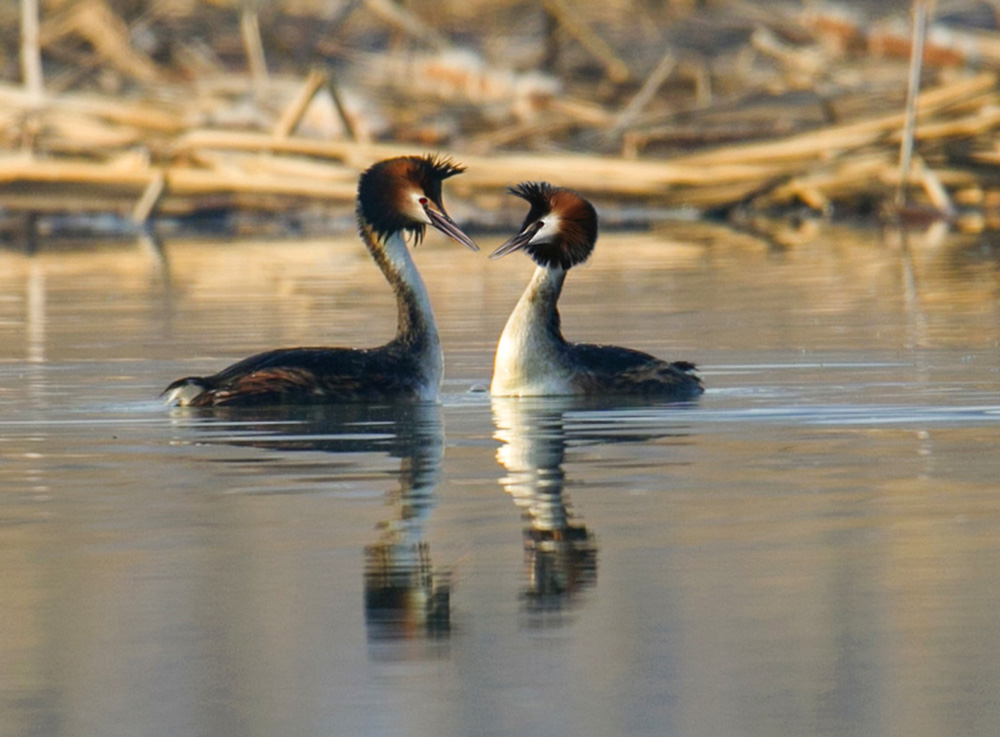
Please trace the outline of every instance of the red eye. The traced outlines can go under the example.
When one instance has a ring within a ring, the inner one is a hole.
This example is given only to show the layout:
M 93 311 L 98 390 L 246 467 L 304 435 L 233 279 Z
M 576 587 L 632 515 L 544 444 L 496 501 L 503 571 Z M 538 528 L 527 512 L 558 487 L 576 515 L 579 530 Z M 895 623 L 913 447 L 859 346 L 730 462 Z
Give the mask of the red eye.
M 429 200 L 425 197 L 420 197 L 418 201 L 422 206 L 427 204 Z

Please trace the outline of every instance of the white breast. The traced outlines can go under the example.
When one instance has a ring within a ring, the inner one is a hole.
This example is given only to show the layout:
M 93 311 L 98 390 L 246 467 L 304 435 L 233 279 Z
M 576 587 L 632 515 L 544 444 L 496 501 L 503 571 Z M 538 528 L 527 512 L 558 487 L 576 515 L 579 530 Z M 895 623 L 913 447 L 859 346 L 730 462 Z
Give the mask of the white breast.
M 543 329 L 541 323 L 526 304 L 522 310 L 523 298 L 508 321 L 498 343 L 494 364 L 494 369 L 490 392 L 496 396 L 536 396 L 577 394 L 572 383 L 572 374 L 565 362 L 565 357 L 560 345 Z

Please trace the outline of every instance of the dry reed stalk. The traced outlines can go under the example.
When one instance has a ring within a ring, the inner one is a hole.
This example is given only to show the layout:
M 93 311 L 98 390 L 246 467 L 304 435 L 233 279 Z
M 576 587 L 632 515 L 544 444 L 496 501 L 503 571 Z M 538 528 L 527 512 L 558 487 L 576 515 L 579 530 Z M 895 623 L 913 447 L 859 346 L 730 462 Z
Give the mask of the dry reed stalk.
M 268 73 L 263 42 L 260 35 L 259 18 L 256 6 L 255 0 L 241 0 L 240 28 L 242 40 L 247 59 L 248 67 L 256 95 L 262 95 L 268 79 Z
M 993 150 L 985 151 L 980 151 L 974 152 L 969 155 L 969 160 L 974 163 L 994 167 L 1000 167 L 1000 142 L 997 142 Z
M 356 127 L 346 109 L 339 91 L 330 74 L 323 70 L 313 69 L 307 76 L 293 99 L 285 108 L 272 130 L 272 135 L 279 138 L 287 138 L 295 131 L 318 93 L 325 89 L 330 97 L 347 138 L 351 140 L 358 140 L 359 136 Z
M 574 127 L 578 124 L 573 119 L 554 119 L 541 121 L 510 125 L 503 128 L 488 131 L 468 140 L 463 148 L 471 154 L 484 156 L 499 147 L 514 143 L 523 143 L 539 136 L 551 136 L 563 131 Z
M 929 168 L 920 156 L 916 156 L 913 161 L 915 172 L 929 201 L 943 216 L 949 219 L 953 218 L 957 212 L 952 200 L 941 180 L 934 171 Z M 903 186 L 901 181 L 900 189 Z
M 456 186 L 472 189 L 508 185 L 523 178 L 528 170 L 536 178 L 546 179 L 587 190 L 623 195 L 662 194 L 672 188 L 686 188 L 685 195 L 691 198 L 691 204 L 702 203 L 722 204 L 723 192 L 751 192 L 778 178 L 792 175 L 811 165 L 810 161 L 827 159 L 835 152 L 861 149 L 892 137 L 890 132 L 900 116 L 894 116 L 816 131 L 784 141 L 738 146 L 661 162 L 629 161 L 607 157 L 560 155 L 498 156 L 487 159 L 465 156 L 461 157 L 470 170 Z M 223 134 L 201 130 L 183 138 L 177 144 L 177 152 L 216 148 L 303 154 L 338 159 L 356 168 L 377 158 L 410 153 L 410 147 L 387 145 L 364 146 L 342 141 L 278 141 L 259 134 Z M 989 129 L 993 115 L 945 122 L 924 132 L 942 134 Z M 948 105 L 959 95 L 980 89 L 993 75 L 986 75 L 945 94 L 928 93 L 927 112 Z M 822 192 L 822 186 L 796 178 L 788 191 Z M 792 199 L 779 189 L 773 195 L 775 200 Z M 691 188 L 706 188 L 706 193 L 696 194 Z M 823 198 L 810 194 L 811 199 L 817 202 Z
M 237 150 L 282 153 L 343 160 L 359 156 L 364 160 L 366 152 L 374 152 L 370 155 L 381 157 L 384 152 L 385 157 L 412 152 L 412 147 L 405 147 L 392 144 L 360 144 L 352 141 L 334 140 L 323 141 L 293 137 L 278 138 L 266 133 L 195 128 L 177 137 L 170 146 L 170 152 L 174 155 L 183 155 L 202 149 Z
M 530 176 L 592 191 L 636 195 L 651 194 L 672 186 L 692 186 L 766 180 L 793 171 L 787 164 L 759 162 L 747 164 L 741 163 L 689 164 L 683 159 L 668 161 L 628 161 L 613 157 L 565 154 L 553 155 L 525 154 L 510 154 L 486 157 L 463 155 L 459 157 L 467 167 L 466 173 L 455 181 L 455 188 L 504 187 Z M 177 140 L 173 148 L 175 155 L 210 149 L 256 151 L 309 155 L 340 160 L 357 170 L 381 158 L 412 154 L 413 146 L 394 144 L 361 144 L 345 141 L 318 141 L 298 139 L 277 139 L 265 134 L 223 132 L 203 130 L 190 133 Z
M 257 176 L 263 174 L 271 176 L 307 178 L 320 182 L 335 182 L 353 186 L 357 179 L 357 172 L 339 164 L 293 156 L 279 156 L 263 153 L 224 152 L 199 150 L 187 158 L 199 168 L 220 172 L 241 173 L 246 176 Z
M 749 165 L 690 166 L 677 162 L 630 161 L 612 157 L 577 155 L 548 155 L 526 154 L 497 156 L 483 158 L 462 156 L 462 161 L 469 167 L 461 181 L 456 179 L 456 187 L 485 188 L 505 187 L 529 177 L 575 188 L 585 192 L 624 196 L 665 196 L 671 189 L 685 187 L 710 187 L 743 184 L 758 187 L 761 182 L 789 174 L 788 166 L 763 164 Z
M 39 35 L 39 13 L 38 0 L 21 0 L 21 59 L 22 81 L 29 100 L 34 104 L 40 103 L 44 94 Z
M 0 207 L 45 212 L 104 209 L 127 213 L 140 224 L 159 212 L 177 212 L 201 206 L 251 206 L 278 211 L 309 202 L 350 203 L 354 199 L 357 173 L 376 159 L 419 152 L 422 146 L 353 141 L 352 125 L 326 72 L 317 70 L 297 82 L 294 95 L 272 127 L 268 111 L 233 104 L 246 96 L 246 76 L 233 74 L 199 84 L 197 100 L 180 86 L 161 91 L 185 101 L 170 108 L 161 103 L 129 102 L 89 95 L 54 95 L 32 116 L 30 96 L 22 86 L 0 85 L 0 133 L 6 141 L 30 140 L 41 156 L 0 158 Z M 456 145 L 455 155 L 469 170 L 453 182 L 455 194 L 486 203 L 500 198 L 504 187 L 530 177 L 577 188 L 591 195 L 706 208 L 724 208 L 749 200 L 759 207 L 802 202 L 817 209 L 862 198 L 888 198 L 906 174 L 923 188 L 913 193 L 946 213 L 955 213 L 949 191 L 975 185 L 988 171 L 930 169 L 918 158 L 902 171 L 893 160 L 893 144 L 905 139 L 906 113 L 874 116 L 782 137 L 785 108 L 771 108 L 769 130 L 757 123 L 756 135 L 772 134 L 770 139 L 735 144 L 705 149 L 708 138 L 694 139 L 701 150 L 667 160 L 633 160 L 622 157 L 532 152 L 486 156 L 474 152 L 513 141 L 526 149 L 532 137 L 559 145 L 575 134 L 616 134 L 635 125 L 668 76 L 679 77 L 691 65 L 665 54 L 631 100 L 605 99 L 603 104 L 552 94 L 518 97 L 526 106 L 513 125 L 509 112 L 502 123 Z M 988 148 L 1000 127 L 1000 100 L 995 73 L 986 73 L 947 83 L 913 96 L 909 112 L 921 125 L 915 136 L 934 165 L 954 158 L 954 140 L 971 138 L 973 151 Z M 348 132 L 347 140 L 309 140 L 293 135 L 322 88 L 329 89 Z M 428 38 L 420 21 L 389 0 L 365 0 L 365 6 L 384 21 L 425 42 L 447 44 L 435 31 Z M 47 42 L 75 33 L 89 40 L 93 25 L 67 9 L 45 25 Z M 107 55 L 116 69 L 128 59 L 115 50 L 128 41 L 128 29 L 118 18 L 98 55 Z M 773 57 L 793 60 L 787 73 L 794 75 L 799 48 L 758 34 Z M 484 119 L 496 111 L 495 97 L 465 95 L 459 104 L 477 109 Z M 736 101 L 728 115 L 741 125 L 760 120 L 759 110 Z M 969 155 L 961 150 L 963 160 L 1000 166 L 1000 149 Z M 426 110 L 446 104 L 438 100 L 409 106 L 411 130 Z M 561 9 L 571 36 L 568 0 L 548 0 L 545 7 Z M 650 131 L 640 127 L 623 142 L 634 149 Z M 85 0 L 76 6 L 108 12 L 107 0 Z M 252 132 L 217 127 L 249 123 L 268 130 Z M 187 128 L 208 115 L 215 121 L 211 129 Z M 730 121 L 725 109 L 711 111 L 716 125 Z M 606 44 L 602 63 L 613 65 L 616 55 Z M 706 87 L 710 95 L 708 65 L 700 65 Z M 276 76 L 272 89 L 287 83 Z M 67 152 L 82 155 L 77 158 L 57 157 Z
M 754 206 L 764 209 L 786 205 L 802 198 L 803 193 L 808 198 L 824 203 L 839 199 L 843 193 L 853 190 L 857 195 L 873 186 L 884 187 L 884 174 L 892 165 L 894 158 L 888 150 L 873 150 L 862 154 L 857 154 L 840 161 L 834 166 L 830 166 L 797 176 L 754 199 Z
M 353 202 L 356 195 L 356 183 L 353 179 L 350 183 L 315 181 L 306 178 L 274 175 L 263 173 L 250 178 L 242 171 L 223 172 L 209 171 L 177 166 L 166 169 L 167 183 L 170 195 L 184 197 L 219 194 L 220 193 L 253 194 L 277 197 L 302 197 L 333 202 Z
M 706 125 L 692 124 L 659 126 L 651 129 L 626 131 L 623 136 L 624 142 L 638 152 L 652 144 L 665 144 L 675 149 L 704 150 L 714 147 L 733 145 L 737 142 L 772 140 L 789 135 L 788 121 L 776 120 L 769 122 L 760 122 L 756 121 Z
M 579 18 L 578 11 L 571 7 L 567 0 L 543 0 L 543 4 L 547 13 L 558 21 L 559 25 L 571 36 L 577 40 L 582 46 L 604 66 L 608 79 L 615 83 L 621 83 L 629 79 L 630 75 L 628 66 L 617 56 L 609 44 L 598 34 Z
M 0 184 L 7 185 L 15 183 L 22 184 L 32 183 L 102 185 L 119 185 L 129 187 L 146 187 L 150 176 L 149 172 L 133 167 L 128 167 L 82 161 L 50 160 L 38 159 L 32 156 L 15 155 L 0 158 Z
M 614 116 L 601 106 L 587 101 L 566 97 L 552 97 L 543 102 L 544 108 L 554 113 L 564 116 L 574 122 L 583 125 L 603 128 L 614 124 Z
M 50 161 L 21 156 L 0 157 L 0 185 L 16 185 L 21 188 L 33 185 L 84 185 L 88 187 L 112 187 L 125 190 L 119 195 L 132 202 L 148 189 L 152 181 L 163 173 L 170 196 L 193 196 L 225 192 L 304 197 L 337 201 L 352 201 L 355 195 L 355 183 L 353 178 L 349 181 L 321 181 L 306 177 L 278 175 L 264 172 L 249 178 L 241 168 L 223 171 L 197 169 L 187 166 L 172 166 L 162 170 L 132 163 L 96 163 L 84 161 Z M 0 193 L 1 204 L 12 193 Z M 53 206 L 58 209 L 60 203 L 54 201 Z
M 746 163 L 782 160 L 825 159 L 840 151 L 854 149 L 875 143 L 901 127 L 904 121 L 904 114 L 893 114 L 849 124 L 832 126 L 774 141 L 736 145 L 683 157 L 683 163 L 713 165 L 724 161 Z M 989 93 L 992 97 L 997 75 L 984 73 L 965 80 L 936 88 L 921 95 L 916 105 L 918 115 L 929 116 L 966 99 L 971 95 Z
M 999 97 L 992 104 L 986 105 L 968 115 L 951 120 L 922 123 L 916 134 L 917 140 L 927 142 L 946 139 L 971 138 L 978 136 L 990 137 L 1000 125 L 1000 108 L 994 106 L 1000 99 Z
M 895 198 L 897 206 L 905 206 L 916 125 L 916 105 L 919 94 L 920 80 L 928 20 L 928 9 L 925 0 L 912 0 L 913 31 L 904 122 L 900 144 L 899 183 Z
M 49 97 L 46 101 L 46 107 L 67 115 L 90 116 L 108 122 L 164 134 L 177 133 L 185 129 L 189 115 L 185 110 L 168 109 L 164 104 L 147 101 L 130 101 L 90 94 L 68 93 Z M 31 109 L 31 102 L 23 89 L 17 86 L 0 84 L 0 108 L 6 111 Z
M 749 199 L 774 180 L 785 178 L 779 174 L 766 179 L 726 182 L 721 182 L 695 187 L 676 186 L 658 193 L 638 193 L 654 198 L 652 202 L 661 207 L 694 208 L 698 210 L 709 210 L 724 209 Z
M 130 42 L 128 25 L 102 0 L 82 0 L 70 5 L 63 11 L 42 25 L 40 32 L 40 42 L 43 47 L 67 35 L 78 34 L 92 46 L 99 56 L 106 60 L 121 73 L 147 83 L 163 82 L 164 76 L 158 66 L 146 55 L 136 50 Z
M 138 224 L 146 223 L 166 191 L 166 176 L 162 170 L 156 170 L 143 193 L 133 208 L 130 219 L 133 223 Z
M 631 126 L 642 111 L 646 107 L 675 68 L 677 61 L 669 49 L 662 57 L 654 69 L 646 79 L 641 87 L 615 119 L 609 135 L 616 135 L 622 130 Z
M 292 134 L 301 121 L 313 99 L 319 91 L 327 82 L 327 76 L 324 72 L 314 69 L 308 75 L 295 96 L 285 108 L 272 130 L 272 136 L 284 138 Z
M 186 129 L 188 115 L 183 110 L 179 112 L 169 109 L 165 105 L 148 101 L 132 102 L 84 94 L 65 94 L 49 100 L 49 104 L 64 112 L 75 114 L 92 116 L 108 122 L 161 134 L 174 134 Z M 0 99 L 4 98 L 0 91 Z
M 367 134 L 362 135 L 355 124 L 344 103 L 337 84 L 331 75 L 327 74 L 325 86 L 332 99 L 335 108 L 343 126 L 347 139 L 354 141 L 362 141 L 368 138 Z
M 793 178 L 754 199 L 754 206 L 764 209 L 787 205 L 798 200 L 821 211 L 833 201 L 846 202 L 856 201 L 859 197 L 888 196 L 898 185 L 899 178 L 898 163 L 892 152 L 887 150 L 875 150 L 845 158 L 834 167 L 829 167 Z M 915 169 L 928 200 L 946 217 L 953 216 L 955 210 L 947 190 L 977 185 L 976 175 L 966 170 L 933 170 L 923 167 Z
M 144 145 L 150 141 L 148 131 L 139 128 L 108 123 L 100 118 L 80 115 L 76 112 L 49 108 L 42 113 L 44 150 L 48 154 L 80 153 L 92 156 L 97 152 L 103 157 L 129 146 Z
M 440 50 L 446 48 L 451 44 L 435 29 L 426 24 L 415 15 L 390 0 L 363 0 L 364 7 L 383 22 L 391 27 L 427 44 L 433 48 Z

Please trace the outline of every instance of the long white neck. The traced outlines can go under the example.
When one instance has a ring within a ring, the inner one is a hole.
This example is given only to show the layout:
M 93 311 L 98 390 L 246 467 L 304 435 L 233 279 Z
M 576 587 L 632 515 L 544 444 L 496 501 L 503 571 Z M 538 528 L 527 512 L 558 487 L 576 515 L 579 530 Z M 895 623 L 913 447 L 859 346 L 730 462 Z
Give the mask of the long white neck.
M 396 295 L 398 308 L 397 332 L 394 341 L 418 355 L 427 382 L 437 391 L 443 374 L 443 356 L 433 310 L 425 284 L 411 257 L 409 249 L 401 231 L 387 237 L 381 245 L 376 244 L 371 233 L 365 233 L 365 239 L 375 259 Z
M 507 321 L 497 347 L 491 391 L 495 395 L 510 395 L 555 394 L 564 393 L 565 371 L 563 360 L 566 350 L 566 343 L 561 334 L 557 304 L 566 275 L 565 269 L 539 266 Z

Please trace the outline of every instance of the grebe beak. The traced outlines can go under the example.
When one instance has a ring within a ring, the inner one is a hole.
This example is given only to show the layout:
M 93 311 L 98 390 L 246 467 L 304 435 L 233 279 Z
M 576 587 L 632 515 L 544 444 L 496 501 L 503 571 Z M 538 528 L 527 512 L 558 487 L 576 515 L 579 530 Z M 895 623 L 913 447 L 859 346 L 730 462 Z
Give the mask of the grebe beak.
M 490 254 L 490 259 L 496 259 L 518 250 L 522 249 L 528 245 L 542 227 L 544 223 L 540 220 L 533 223 L 523 231 L 510 239 Z
M 441 209 L 439 209 L 429 200 L 422 204 L 432 226 L 441 232 L 474 251 L 480 250 L 477 244 L 459 228 L 449 216 Z

